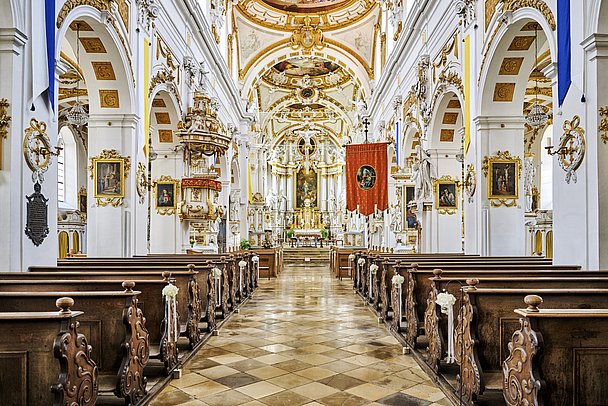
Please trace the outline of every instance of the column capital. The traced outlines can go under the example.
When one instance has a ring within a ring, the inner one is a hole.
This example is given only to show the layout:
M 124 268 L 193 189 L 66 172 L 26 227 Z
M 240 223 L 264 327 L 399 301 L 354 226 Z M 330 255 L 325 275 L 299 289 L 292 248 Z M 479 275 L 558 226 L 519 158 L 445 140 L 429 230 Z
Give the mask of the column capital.
M 524 129 L 525 125 L 525 119 L 523 115 L 518 115 L 516 116 L 478 116 L 473 119 L 477 130 L 499 130 L 512 129 L 517 130 Z

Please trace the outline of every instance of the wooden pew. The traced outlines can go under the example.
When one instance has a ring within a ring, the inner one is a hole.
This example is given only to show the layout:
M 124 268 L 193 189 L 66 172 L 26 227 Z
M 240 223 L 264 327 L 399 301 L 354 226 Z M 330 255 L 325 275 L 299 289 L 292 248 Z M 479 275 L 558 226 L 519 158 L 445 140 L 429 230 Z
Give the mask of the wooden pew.
M 99 279 L 117 279 L 162 280 L 168 283 L 170 278 L 179 289 L 178 301 L 181 331 L 189 340 L 190 349 L 195 348 L 201 341 L 199 322 L 205 323 L 207 332 L 213 332 L 216 328 L 216 316 L 214 310 L 217 306 L 215 292 L 216 286 L 209 263 L 198 266 L 191 264 L 148 265 L 126 261 L 116 263 L 112 265 L 102 263 L 91 265 L 79 265 L 51 267 L 39 266 L 33 266 L 29 268 L 30 272 L 17 276 L 13 273 L 0 273 L 0 278 L 39 278 L 46 279 L 54 277 L 60 277 L 68 279 L 85 280 L 90 278 Z M 225 293 L 221 309 L 226 309 L 228 297 Z
M 428 300 L 424 318 L 427 348 L 419 350 L 433 373 L 440 374 L 450 368 L 442 362 L 445 355 L 448 331 L 447 316 L 441 313 L 436 301 L 438 292 L 447 292 L 453 294 L 459 301 L 454 307 L 454 319 L 457 323 L 454 334 L 456 347 L 456 361 L 460 368 L 459 386 L 452 389 L 456 392 L 460 391 L 464 402 L 468 404 L 483 395 L 484 402 L 490 404 L 496 401 L 497 390 L 500 390 L 500 366 L 507 352 L 506 343 L 515 330 L 517 321 L 512 315 L 511 310 L 519 305 L 523 296 L 531 292 L 542 292 L 554 308 L 608 308 L 608 277 L 591 278 L 560 278 L 512 277 L 506 276 L 502 278 L 486 278 L 488 288 L 477 288 L 478 279 L 471 279 L 461 295 L 461 281 L 453 279 L 432 278 L 433 286 Z M 486 388 L 490 390 L 484 394 Z
M 446 265 L 450 263 L 454 266 L 461 265 L 486 263 L 512 265 L 519 264 L 527 264 L 535 266 L 551 266 L 551 262 L 540 258 L 516 257 L 489 257 L 467 256 L 448 254 L 427 255 L 419 256 L 407 254 L 408 259 L 414 258 L 417 262 L 413 263 L 397 260 L 387 259 L 383 256 L 370 257 L 363 253 L 358 253 L 355 258 L 363 258 L 364 266 L 359 265 L 359 259 L 355 259 L 356 270 L 355 275 L 355 287 L 361 295 L 367 298 L 382 319 L 392 318 L 396 303 L 397 287 L 392 286 L 393 275 L 400 274 L 407 280 L 406 270 L 400 269 L 409 265 L 415 268 L 419 266 L 432 267 L 439 263 Z M 370 275 L 371 264 L 376 264 L 379 268 L 375 275 Z M 399 322 L 393 318 L 393 328 L 399 329 Z M 401 302 L 405 303 L 406 298 L 404 296 Z M 401 293 L 405 294 L 407 290 L 403 289 Z M 407 282 L 404 287 L 408 286 Z M 400 257 L 406 256 L 402 254 Z M 404 314 L 403 310 L 400 314 Z
M 63 266 L 82 267 L 86 265 L 93 265 L 103 267 L 113 267 L 127 264 L 131 267 L 136 266 L 147 266 L 151 269 L 161 269 L 165 267 L 193 264 L 210 270 L 215 266 L 219 267 L 222 271 L 226 270 L 227 278 L 231 275 L 241 276 L 241 284 L 232 278 L 228 282 L 230 292 L 235 290 L 235 294 L 228 296 L 229 303 L 222 307 L 235 308 L 249 296 L 257 286 L 257 275 L 253 272 L 255 267 L 251 260 L 254 255 L 253 251 L 240 251 L 227 255 L 221 254 L 157 254 L 128 258 L 72 258 L 58 262 Z M 242 276 L 238 263 L 244 259 L 247 263 L 247 267 L 243 269 Z
M 516 315 L 521 316 L 519 329 L 514 333 L 508 346 L 510 354 L 503 364 L 503 394 L 507 405 L 519 405 L 523 404 L 564 406 L 569 405 L 604 405 L 608 396 L 608 345 L 606 341 L 608 334 L 608 309 L 570 309 L 538 308 L 543 300 L 539 295 L 529 295 L 524 300 L 528 308 L 515 310 Z
M 48 405 L 59 406 L 76 404 L 84 406 L 95 405 L 98 395 L 98 369 L 91 357 L 91 348 L 85 336 L 78 331 L 78 320 L 84 312 L 69 310 L 74 302 L 70 297 L 62 297 L 55 302 L 60 312 L 23 312 L 0 312 L 0 328 L 3 332 L 0 336 L 0 394 L 2 394 L 2 404 L 19 406 L 34 405 Z
M 141 309 L 137 308 L 139 291 L 133 291 L 134 283 L 129 281 L 123 282 L 124 291 L 66 292 L 0 292 L 0 312 L 33 311 L 50 307 L 57 297 L 66 295 L 76 300 L 78 307 L 84 313 L 79 317 L 80 331 L 85 331 L 91 348 L 91 357 L 96 363 L 99 374 L 99 392 L 112 393 L 118 397 L 124 399 L 127 404 L 137 404 L 146 394 L 146 380 L 144 370 L 149 358 L 148 332 L 146 328 L 146 320 Z
M 444 264 L 443 268 L 439 270 L 431 266 L 415 264 L 410 268 L 397 266 L 394 270 L 405 277 L 405 282 L 402 288 L 403 314 L 407 323 L 405 338 L 410 346 L 415 347 L 419 329 L 419 321 L 424 319 L 425 306 L 431 290 L 431 279 L 437 272 L 446 278 L 464 280 L 468 278 L 502 276 L 508 275 L 513 276 L 529 276 L 574 277 L 584 275 L 579 266 L 559 266 L 521 262 L 517 263 L 506 263 L 500 262 L 488 263 L 484 260 L 475 262 L 463 262 L 451 264 Z M 391 297 L 397 296 L 392 294 Z
M 167 375 L 177 368 L 179 364 L 177 341 L 171 334 L 166 333 L 170 331 L 179 330 L 179 326 L 174 319 L 165 320 L 165 303 L 161 291 L 168 284 L 161 279 L 157 280 L 135 279 L 135 283 L 140 294 L 138 298 L 138 306 L 146 315 L 146 326 L 149 332 L 150 358 L 159 360 L 164 366 L 164 371 Z M 9 292 L 14 292 L 77 291 L 81 292 L 96 291 L 112 291 L 124 281 L 118 278 L 105 280 L 97 279 L 78 280 L 72 279 L 25 279 L 0 279 L 0 291 Z M 13 273 L 20 276 L 29 273 Z

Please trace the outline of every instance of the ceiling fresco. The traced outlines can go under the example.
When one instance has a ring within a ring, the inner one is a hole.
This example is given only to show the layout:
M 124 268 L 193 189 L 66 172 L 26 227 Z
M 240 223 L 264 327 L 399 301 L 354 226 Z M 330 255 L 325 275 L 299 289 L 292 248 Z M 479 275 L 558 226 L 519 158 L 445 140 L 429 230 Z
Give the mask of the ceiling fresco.
M 293 58 L 282 61 L 272 67 L 279 72 L 292 76 L 305 76 L 307 75 L 312 77 L 321 76 L 334 72 L 340 68 L 338 64 L 316 57 L 307 57 L 303 58 Z
M 314 13 L 333 10 L 349 2 L 351 0 L 277 0 L 263 0 L 267 5 L 285 11 L 300 13 Z

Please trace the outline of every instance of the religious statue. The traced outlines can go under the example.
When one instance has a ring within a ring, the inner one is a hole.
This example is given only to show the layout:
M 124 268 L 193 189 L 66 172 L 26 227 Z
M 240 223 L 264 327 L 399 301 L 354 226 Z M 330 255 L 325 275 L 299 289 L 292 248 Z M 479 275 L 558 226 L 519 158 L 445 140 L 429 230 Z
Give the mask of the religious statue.
M 238 221 L 239 219 L 239 202 L 236 200 L 231 200 L 230 203 L 230 217 L 231 221 Z
M 304 229 L 313 229 L 314 227 L 314 215 L 312 205 L 310 199 L 309 200 L 308 198 L 304 200 L 304 207 L 302 211 L 302 217 L 301 222 L 303 230 Z
M 272 190 L 267 194 L 265 201 L 266 199 L 266 204 L 268 208 L 270 211 L 274 211 L 276 208 L 276 204 L 277 200 L 276 195 Z
M 421 201 L 431 198 L 433 191 L 433 168 L 430 157 L 430 154 L 422 149 L 419 144 L 416 148 L 417 154 L 416 152 L 417 158 L 412 166 L 412 179 L 415 183 L 415 201 Z
M 398 232 L 402 231 L 402 212 L 401 207 L 397 204 L 391 206 L 391 230 L 394 232 Z
M 534 156 L 529 156 L 524 158 L 524 190 L 526 206 L 526 212 L 529 213 L 533 211 L 533 205 L 534 195 L 533 191 L 534 185 L 534 181 L 536 174 L 536 168 L 534 164 Z

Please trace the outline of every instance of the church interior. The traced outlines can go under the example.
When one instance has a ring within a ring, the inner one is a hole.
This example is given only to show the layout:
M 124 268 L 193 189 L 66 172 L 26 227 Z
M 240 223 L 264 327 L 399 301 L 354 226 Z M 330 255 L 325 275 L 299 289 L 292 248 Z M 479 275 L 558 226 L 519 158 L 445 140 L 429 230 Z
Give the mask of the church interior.
M 2 405 L 300 406 L 419 405 L 608 405 L 608 191 L 602 184 L 608 165 L 608 0 L 0 0 L 0 195 L 6 197 L 0 211 L 0 394 Z

